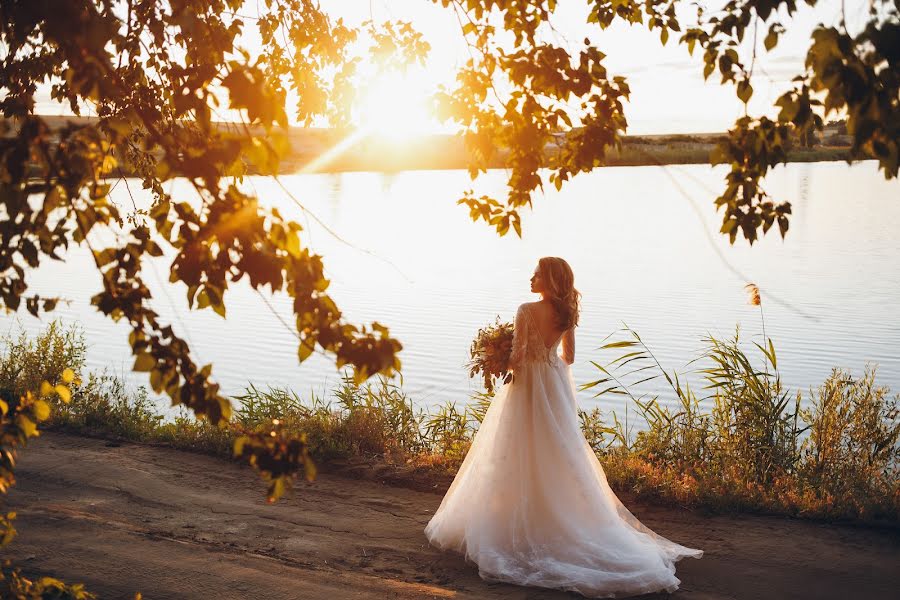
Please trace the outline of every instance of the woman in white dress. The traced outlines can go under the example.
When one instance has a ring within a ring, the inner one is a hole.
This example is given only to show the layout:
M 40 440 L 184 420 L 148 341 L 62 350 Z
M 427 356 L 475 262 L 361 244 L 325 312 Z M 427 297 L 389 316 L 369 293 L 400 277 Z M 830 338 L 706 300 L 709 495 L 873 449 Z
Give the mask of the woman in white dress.
M 439 508 L 424 530 L 429 541 L 438 548 L 458 551 L 477 564 L 480 576 L 486 580 L 575 591 L 590 597 L 628 596 L 659 591 L 674 591 L 678 586 L 674 562 L 686 556 L 700 558 L 702 551 L 684 547 L 655 534 L 632 515 L 609 488 L 603 469 L 580 429 L 573 381 L 569 365 L 574 362 L 574 328 L 578 323 L 579 297 L 571 268 L 562 258 L 542 257 L 531 280 L 531 290 L 542 295 L 541 301 L 520 305 L 516 315 L 511 359 L 514 380 L 498 390 L 468 453 Z M 557 353 L 562 342 L 562 358 Z

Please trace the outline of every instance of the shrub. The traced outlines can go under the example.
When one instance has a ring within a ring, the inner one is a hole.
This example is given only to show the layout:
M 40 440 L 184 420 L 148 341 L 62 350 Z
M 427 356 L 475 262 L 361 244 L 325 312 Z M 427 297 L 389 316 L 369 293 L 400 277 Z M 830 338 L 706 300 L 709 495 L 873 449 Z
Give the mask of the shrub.
M 755 344 L 763 361 L 756 365 L 741 348 L 739 334 L 728 340 L 706 337 L 706 349 L 698 360 L 708 364 L 691 372 L 701 377 L 709 394 L 699 398 L 678 374 L 666 372 L 637 333 L 626 327 L 624 331 L 631 339 L 607 343 L 603 349 L 625 349 L 624 353 L 604 365 L 595 362 L 603 377 L 582 387 L 606 386 L 596 396 L 615 394 L 628 396 L 647 426 L 632 438 L 613 412 L 614 426 L 604 427 L 599 411 L 581 419 L 592 447 L 603 457 L 609 479 L 642 494 L 721 508 L 751 509 L 829 517 L 900 519 L 900 414 L 897 396 L 890 398 L 888 389 L 874 385 L 875 370 L 868 367 L 862 379 L 855 380 L 839 369 L 812 395 L 808 409 L 801 408 L 802 394 L 789 392 L 782 385 L 773 343 Z M 680 404 L 674 410 L 660 404 L 657 397 L 636 396 L 632 388 L 659 378 L 667 380 Z

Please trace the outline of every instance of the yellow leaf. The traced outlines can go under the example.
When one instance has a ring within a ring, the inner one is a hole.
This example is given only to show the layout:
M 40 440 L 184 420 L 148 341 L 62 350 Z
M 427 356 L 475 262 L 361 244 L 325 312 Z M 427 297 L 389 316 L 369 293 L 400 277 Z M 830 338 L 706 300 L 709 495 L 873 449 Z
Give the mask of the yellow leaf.
M 150 374 L 150 384 L 155 393 L 161 393 L 163 389 L 162 372 L 158 370 L 153 370 Z
M 17 422 L 18 426 L 22 429 L 26 437 L 31 437 L 37 435 L 37 429 L 36 425 L 32 420 L 25 416 L 20 413 L 17 418 Z
M 61 385 L 57 385 L 54 389 L 58 395 L 61 400 L 65 403 L 70 402 L 71 398 L 71 393 L 68 387 Z
M 317 473 L 317 469 L 314 462 L 308 455 L 303 457 L 304 464 L 304 468 L 305 476 L 308 481 L 313 481 L 316 477 Z
M 40 396 L 44 397 L 48 396 L 53 393 L 53 387 L 50 383 L 46 381 L 42 381 L 40 388 Z
M 0 414 L 4 415 L 5 416 L 8 412 L 9 408 L 7 403 L 1 399 L 0 400 Z
M 278 477 L 270 484 L 267 496 L 267 500 L 269 503 L 273 503 L 279 499 L 283 494 L 285 490 L 285 477 Z
M 233 456 L 237 457 L 242 455 L 244 446 L 247 440 L 247 436 L 243 436 L 236 439 L 234 443 L 233 452 Z
M 293 233 L 288 234 L 286 243 L 285 248 L 290 255 L 294 256 L 299 256 L 301 251 L 298 234 L 291 232 Z
M 72 369 L 67 368 L 63 371 L 62 375 L 62 379 L 64 383 L 69 384 L 73 382 L 75 375 Z
M 211 302 L 209 297 L 205 289 L 199 292 L 196 297 L 198 309 L 203 309 L 210 306 Z
M 298 358 L 301 363 L 307 359 L 312 353 L 314 348 L 314 342 L 311 342 L 308 338 L 300 342 L 298 349 Z
M 156 361 L 152 355 L 148 353 L 142 353 L 137 355 L 134 365 L 133 370 L 139 372 L 144 372 L 152 370 L 156 366 Z
M 33 414 L 35 418 L 38 422 L 46 420 L 50 414 L 50 407 L 48 403 L 42 400 L 39 400 L 34 403 L 33 408 Z

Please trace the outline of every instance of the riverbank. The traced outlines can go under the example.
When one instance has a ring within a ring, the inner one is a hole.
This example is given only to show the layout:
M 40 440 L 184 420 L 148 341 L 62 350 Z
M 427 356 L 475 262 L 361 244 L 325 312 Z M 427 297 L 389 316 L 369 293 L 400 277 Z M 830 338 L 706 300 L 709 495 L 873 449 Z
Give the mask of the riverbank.
M 449 134 L 425 134 L 400 138 L 390 138 L 326 128 L 290 127 L 282 134 L 289 149 L 278 165 L 280 174 L 354 172 L 363 171 L 398 172 L 402 171 L 467 169 L 472 159 L 461 137 Z M 718 141 L 725 138 L 726 133 L 701 133 L 693 134 L 625 135 L 620 149 L 610 148 L 604 166 L 660 166 L 678 164 L 709 164 L 710 153 Z M 795 147 L 788 151 L 787 162 L 848 161 L 851 157 L 849 136 L 836 136 L 828 145 L 818 144 L 810 148 Z M 99 120 L 91 117 L 57 116 L 42 116 L 54 133 L 67 126 L 95 125 Z M 231 123 L 218 123 L 219 130 L 227 133 L 244 135 L 244 130 Z M 500 150 L 488 168 L 505 168 L 504 154 Z M 133 170 L 124 162 L 114 176 L 133 176 Z M 550 143 L 546 148 L 547 159 L 555 153 L 555 146 Z M 256 135 L 264 136 L 262 128 L 251 131 Z M 252 165 L 248 165 L 251 174 L 257 173 Z
M 472 160 L 461 137 L 447 135 L 430 135 L 402 140 L 391 140 L 372 138 L 361 138 L 348 145 L 343 144 L 341 137 L 323 130 L 316 133 L 292 131 L 289 135 L 292 151 L 282 162 L 280 169 L 283 174 L 367 171 L 391 172 L 425 170 L 467 169 Z M 725 134 L 623 136 L 621 149 L 609 149 L 604 166 L 659 166 L 685 164 L 709 164 L 711 153 L 719 139 L 723 139 Z M 787 162 L 848 161 L 851 157 L 850 146 L 819 146 L 808 148 L 793 148 L 788 151 Z M 500 151 L 489 164 L 489 168 L 505 168 L 504 152 Z M 547 157 L 552 156 L 555 148 L 548 146 Z M 341 152 L 334 152 L 333 148 L 341 148 Z
M 325 472 L 312 483 L 299 485 L 276 504 L 266 504 L 258 479 L 249 468 L 217 458 L 163 447 L 45 432 L 24 450 L 16 472 L 18 483 L 8 496 L 9 509 L 17 511 L 19 536 L 2 554 L 14 557 L 27 575 L 53 575 L 69 582 L 81 582 L 102 598 L 126 598 L 139 591 L 147 598 L 408 598 L 551 599 L 574 598 L 573 594 L 483 582 L 475 568 L 458 556 L 429 547 L 422 531 L 441 500 L 445 484 L 428 493 Z M 670 598 L 695 600 L 777 598 L 891 598 L 900 584 L 896 563 L 900 548 L 897 530 L 808 522 L 785 518 L 743 515 L 708 516 L 700 512 L 642 503 L 617 490 L 624 501 L 644 523 L 662 535 L 707 552 L 701 560 L 685 559 L 677 565 L 682 588 Z

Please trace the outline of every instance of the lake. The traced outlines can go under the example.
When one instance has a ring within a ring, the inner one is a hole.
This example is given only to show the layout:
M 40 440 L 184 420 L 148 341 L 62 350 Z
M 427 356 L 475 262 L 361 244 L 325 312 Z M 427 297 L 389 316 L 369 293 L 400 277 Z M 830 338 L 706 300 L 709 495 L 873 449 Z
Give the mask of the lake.
M 464 403 L 479 386 L 465 371 L 470 341 L 478 328 L 499 317 L 511 321 L 519 303 L 538 299 L 529 292 L 529 279 L 539 256 L 560 255 L 571 263 L 584 301 L 573 373 L 577 384 L 597 378 L 591 360 L 604 362 L 616 355 L 596 350 L 604 338 L 625 323 L 639 332 L 666 369 L 681 371 L 698 354 L 704 335 L 730 336 L 738 325 L 749 352 L 762 337 L 759 307 L 749 306 L 743 286 L 750 280 L 761 288 L 767 335 L 774 340 L 784 384 L 805 391 L 822 383 L 834 367 L 845 367 L 860 376 L 866 363 L 878 364 L 878 382 L 900 392 L 900 181 L 885 181 L 874 162 L 856 163 L 797 163 L 775 169 L 765 185 L 774 199 L 792 201 L 794 215 L 785 241 L 774 229 L 753 247 L 739 239 L 733 246 L 717 232 L 721 221 L 713 206 L 726 170 L 702 165 L 604 168 L 578 177 L 560 192 L 550 189 L 535 199 L 534 211 L 523 214 L 523 239 L 500 237 L 482 223 L 471 223 L 466 209 L 454 203 L 466 188 L 503 197 L 505 171 L 491 171 L 474 187 L 463 170 L 283 176 L 282 182 L 309 213 L 304 213 L 273 180 L 249 177 L 244 186 L 304 225 L 307 245 L 323 255 L 333 296 L 350 322 L 382 321 L 402 342 L 403 386 L 417 406 L 430 407 L 452 401 Z M 184 285 L 169 285 L 167 263 L 159 258 L 147 264 L 146 277 L 157 299 L 156 309 L 193 345 L 199 363 L 214 363 L 213 375 L 227 394 L 239 394 L 247 385 L 289 387 L 303 396 L 328 389 L 340 381 L 332 363 L 317 354 L 299 366 L 287 298 L 264 299 L 244 285 L 235 285 L 226 297 L 229 318 L 187 310 Z M 55 317 L 82 325 L 89 345 L 88 367 L 122 375 L 133 385 L 146 384 L 146 375 L 132 373 L 126 326 L 106 321 L 88 302 L 102 285 L 85 248 L 72 248 L 65 263 L 47 263 L 34 273 L 31 290 L 45 295 L 61 292 L 73 302 L 56 309 Z M 124 212 L 132 206 L 129 191 L 140 206 L 149 200 L 136 180 L 118 182 L 111 195 Z M 0 317 L 3 331 L 37 331 L 47 324 L 22 312 Z M 619 400 L 578 392 L 583 408 L 623 409 Z M 170 182 L 175 200 L 193 197 L 185 181 Z M 649 388 L 670 403 L 674 394 L 658 386 Z

